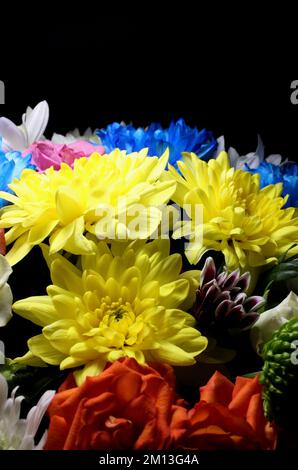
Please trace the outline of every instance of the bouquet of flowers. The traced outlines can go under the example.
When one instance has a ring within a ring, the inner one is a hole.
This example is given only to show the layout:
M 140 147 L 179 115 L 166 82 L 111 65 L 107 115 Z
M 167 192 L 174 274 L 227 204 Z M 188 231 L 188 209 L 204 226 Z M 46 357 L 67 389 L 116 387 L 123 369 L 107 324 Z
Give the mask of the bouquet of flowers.
M 182 118 L 165 129 L 155 122 L 144 129 L 116 122 L 93 133 L 89 128 L 83 136 L 76 130 L 64 136 L 55 133 L 50 141 L 43 136 L 50 115 L 47 103 L 42 101 L 34 109 L 28 108 L 19 127 L 5 117 L 0 118 L 1 211 L 0 216 L 0 449 L 33 450 L 160 450 L 275 449 L 283 433 L 294 428 L 297 414 L 295 403 L 298 375 L 298 298 L 296 294 L 298 273 L 298 165 L 273 154 L 266 158 L 260 137 L 256 152 L 241 156 L 232 147 L 226 153 L 224 138 L 215 138 L 211 132 L 188 127 Z

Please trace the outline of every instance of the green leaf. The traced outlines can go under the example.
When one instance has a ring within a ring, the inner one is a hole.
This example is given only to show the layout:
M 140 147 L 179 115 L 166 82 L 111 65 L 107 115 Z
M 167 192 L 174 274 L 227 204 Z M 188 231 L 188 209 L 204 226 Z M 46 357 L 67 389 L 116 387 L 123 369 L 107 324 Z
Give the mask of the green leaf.
M 5 378 L 8 382 L 13 380 L 17 373 L 22 370 L 24 371 L 26 370 L 26 366 L 17 364 L 12 364 L 12 363 L 11 359 L 6 358 L 5 360 L 5 364 L 1 365 L 0 368 L 0 372 Z
M 264 273 L 262 281 L 262 285 L 266 286 L 266 291 L 269 284 L 275 282 L 285 281 L 291 278 L 298 277 L 298 256 L 293 258 L 286 260 L 288 261 L 283 261 L 276 265 L 268 271 Z
M 279 264 L 284 262 L 285 261 L 290 250 L 296 246 L 298 245 L 295 243 L 291 245 L 286 252 L 283 253 L 279 258 Z M 296 254 L 295 256 L 290 259 L 292 259 L 296 257 Z
M 265 301 L 263 305 L 258 309 L 258 313 L 262 313 L 268 309 L 268 298 L 270 293 L 270 289 L 274 281 L 270 281 L 266 286 L 264 290 L 263 299 L 264 297 Z

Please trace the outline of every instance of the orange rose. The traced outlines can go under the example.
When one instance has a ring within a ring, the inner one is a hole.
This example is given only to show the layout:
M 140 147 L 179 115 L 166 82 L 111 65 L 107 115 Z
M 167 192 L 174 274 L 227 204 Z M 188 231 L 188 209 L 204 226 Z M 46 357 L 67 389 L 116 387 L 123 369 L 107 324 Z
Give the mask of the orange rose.
M 224 449 L 257 449 L 270 450 L 275 448 L 276 442 L 276 430 L 264 417 L 262 401 L 262 390 L 258 376 L 251 378 L 237 377 L 235 385 L 218 372 L 215 372 L 207 384 L 200 389 L 201 395 L 200 401 L 188 414 L 188 429 L 182 440 L 182 447 L 189 449 L 207 450 Z
M 180 401 L 176 399 L 174 374 L 171 367 L 166 365 L 155 365 L 151 367 L 139 364 L 133 359 L 128 358 L 114 363 L 98 376 L 88 378 L 80 387 L 76 387 L 72 375 L 69 376 L 53 399 L 49 409 L 50 423 L 47 442 L 44 449 L 83 450 L 121 450 L 126 449 L 145 450 L 157 450 L 172 447 L 185 431 L 185 413 L 181 412 Z

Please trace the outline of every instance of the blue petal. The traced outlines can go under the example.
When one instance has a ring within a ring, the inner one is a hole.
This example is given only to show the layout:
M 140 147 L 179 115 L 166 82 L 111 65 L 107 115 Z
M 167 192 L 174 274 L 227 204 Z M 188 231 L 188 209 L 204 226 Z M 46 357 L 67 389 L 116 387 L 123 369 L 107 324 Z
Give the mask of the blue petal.
M 97 130 L 97 134 L 100 138 L 107 152 L 110 152 L 116 148 L 119 148 L 128 152 L 138 151 L 146 147 L 148 150 L 148 156 L 161 156 L 167 147 L 170 153 L 169 161 L 172 165 L 177 166 L 177 161 L 181 159 L 181 152 L 194 152 L 202 158 L 207 159 L 212 158 L 215 154 L 217 147 L 217 142 L 212 133 L 204 129 L 200 131 L 196 128 L 189 127 L 182 118 L 177 121 L 172 121 L 169 127 L 165 129 L 158 123 L 151 123 L 146 129 L 142 128 L 136 128 L 130 124 L 128 126 L 115 122 L 109 125 L 104 129 Z
M 289 195 L 289 197 L 285 207 L 298 207 L 298 165 L 294 163 L 287 163 L 280 165 L 275 165 L 266 161 L 262 161 L 259 166 L 255 169 L 251 169 L 248 165 L 245 165 L 245 169 L 253 174 L 259 173 L 260 177 L 260 184 L 262 188 L 271 184 L 283 183 L 283 188 L 282 195 L 284 196 Z
M 20 178 L 22 171 L 26 168 L 30 168 L 35 169 L 35 166 L 30 163 L 31 159 L 31 154 L 29 154 L 24 157 L 22 156 L 21 152 L 13 151 L 9 152 L 5 152 L 0 148 L 0 190 L 12 193 L 14 192 L 7 186 L 12 182 L 14 178 Z M 10 204 L 6 201 L 0 198 L 0 208 L 4 206 Z M 0 138 L 0 147 L 1 145 L 2 141 Z

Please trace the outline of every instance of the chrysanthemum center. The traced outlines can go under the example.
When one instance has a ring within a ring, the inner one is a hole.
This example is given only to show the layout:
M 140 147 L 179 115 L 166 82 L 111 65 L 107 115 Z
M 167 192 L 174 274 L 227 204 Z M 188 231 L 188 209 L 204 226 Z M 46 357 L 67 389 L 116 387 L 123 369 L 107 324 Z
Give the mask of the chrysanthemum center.
M 116 321 L 118 321 L 122 319 L 124 314 L 125 314 L 125 310 L 121 307 L 120 307 L 117 309 L 111 314 L 114 315 Z
M 226 189 L 223 189 L 223 195 L 224 196 L 226 192 L 226 201 L 226 205 L 228 205 L 228 201 L 233 201 L 234 206 L 241 207 L 245 209 L 246 207 L 247 200 L 245 192 L 242 187 L 240 187 L 234 182 L 236 181 L 231 181 L 228 185 L 226 191 L 224 190 Z M 225 198 L 223 197 L 223 199 L 224 201 L 225 199 Z
M 108 304 L 104 300 L 101 304 L 100 308 L 102 315 L 101 326 L 105 325 L 114 328 L 114 329 L 123 331 L 123 328 L 127 328 L 132 325 L 135 321 L 135 315 L 132 308 L 131 304 L 128 302 L 124 302 L 120 298 L 119 301 L 115 301 Z

